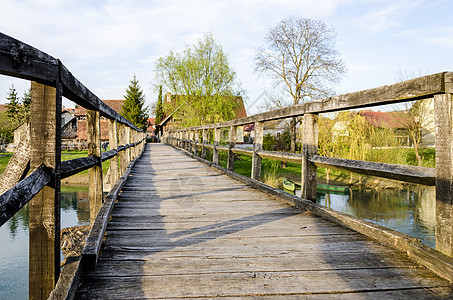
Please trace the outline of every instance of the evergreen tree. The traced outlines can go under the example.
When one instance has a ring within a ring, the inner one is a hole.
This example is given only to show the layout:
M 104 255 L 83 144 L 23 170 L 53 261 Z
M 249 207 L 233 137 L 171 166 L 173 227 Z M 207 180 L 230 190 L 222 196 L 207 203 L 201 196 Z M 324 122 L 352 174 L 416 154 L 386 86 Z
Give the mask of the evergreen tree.
M 19 114 L 20 112 L 20 123 L 29 122 L 30 118 L 31 100 L 31 88 L 26 92 L 25 92 L 22 98 L 22 102 L 21 104 Z
M 20 109 L 19 100 L 16 89 L 15 90 L 14 85 L 12 85 L 10 89 L 7 98 L 5 99 L 9 101 L 6 107 L 6 113 L 8 117 L 12 119 L 15 123 L 19 123 L 17 119 L 18 118 Z
M 160 85 L 159 88 L 159 93 L 156 108 L 156 114 L 155 123 L 158 124 L 161 122 L 164 117 L 164 114 L 162 100 L 162 85 Z
M 131 83 L 126 90 L 126 95 L 124 95 L 125 100 L 122 107 L 122 115 L 128 120 L 134 124 L 139 128 L 146 131 L 148 124 L 148 119 L 149 117 L 148 112 L 148 108 L 145 104 L 145 97 L 137 80 L 134 74 L 134 78 Z

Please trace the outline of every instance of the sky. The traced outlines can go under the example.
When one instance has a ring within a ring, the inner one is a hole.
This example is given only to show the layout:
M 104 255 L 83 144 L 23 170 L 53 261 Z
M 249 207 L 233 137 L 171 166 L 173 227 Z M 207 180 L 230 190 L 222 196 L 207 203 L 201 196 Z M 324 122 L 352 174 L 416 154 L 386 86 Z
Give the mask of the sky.
M 231 66 L 246 93 L 246 107 L 248 114 L 257 113 L 264 99 L 264 91 L 272 91 L 272 86 L 266 78 L 254 72 L 255 50 L 264 44 L 264 37 L 270 28 L 286 18 L 309 18 L 319 20 L 334 28 L 336 34 L 336 46 L 347 68 L 347 72 L 342 81 L 335 88 L 337 95 L 376 87 L 397 82 L 398 73 L 424 75 L 453 70 L 453 1 L 445 0 L 218 0 L 105 0 L 0 0 L 0 31 L 60 59 L 63 63 L 81 82 L 101 99 L 122 99 L 130 80 L 136 75 L 150 105 L 157 100 L 154 70 L 157 59 L 166 55 L 172 50 L 179 52 L 189 45 L 194 44 L 210 31 L 228 55 Z M 21 96 L 31 83 L 22 80 L 0 75 L 0 103 L 5 103 L 9 89 L 13 83 Z M 74 107 L 73 103 L 66 101 L 65 107 Z

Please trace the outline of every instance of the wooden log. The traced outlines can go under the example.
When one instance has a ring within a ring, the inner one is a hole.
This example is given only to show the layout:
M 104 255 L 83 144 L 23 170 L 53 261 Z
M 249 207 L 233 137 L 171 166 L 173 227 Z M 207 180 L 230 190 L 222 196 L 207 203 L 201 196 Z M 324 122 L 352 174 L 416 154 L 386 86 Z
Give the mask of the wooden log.
M 17 148 L 14 150 L 13 154 L 4 171 L 0 176 L 0 194 L 2 194 L 19 182 L 20 179 L 26 176 L 30 168 L 30 124 L 26 124 L 26 128 L 24 133 Z
M 342 171 L 350 172 L 364 175 L 373 176 L 413 183 L 431 186 L 435 185 L 436 177 L 436 169 L 432 168 L 421 167 L 382 163 L 335 158 L 325 157 L 315 155 L 308 159 L 310 162 L 314 163 L 317 167 L 334 169 Z
M 453 135 L 453 100 L 451 94 L 441 94 L 434 97 L 436 129 L 436 218 L 436 249 L 441 252 L 449 256 L 453 256 L 453 165 L 453 145 L 452 141 Z
M 199 154 L 199 149 L 198 145 L 200 141 L 199 140 L 199 132 L 197 129 L 194 133 L 194 138 L 196 142 L 195 146 L 194 144 L 194 149 L 193 154 L 196 156 L 200 155 Z
M 302 171 L 301 182 L 302 192 L 301 194 L 302 198 L 307 199 L 312 201 L 316 201 L 317 179 L 317 169 L 316 165 L 309 161 L 310 157 L 317 154 L 318 142 L 318 116 L 313 114 L 305 114 L 303 117 L 303 138 L 302 161 Z
M 257 154 L 262 150 L 264 122 L 255 122 L 255 128 L 254 147 L 252 159 L 252 163 L 251 178 L 256 180 L 258 181 L 260 180 L 261 172 L 261 157 Z
M 235 146 L 237 137 L 237 128 L 236 126 L 232 126 L 230 127 L 229 138 L 229 147 L 228 151 L 227 168 L 229 170 L 234 170 L 234 154 L 232 151 L 232 150 Z
M 220 142 L 221 128 L 215 128 L 214 131 L 214 140 L 213 157 L 213 163 L 218 165 L 219 159 L 219 151 L 217 147 L 221 146 L 220 145 Z
M 93 167 L 94 166 L 99 164 L 99 158 L 95 156 L 90 156 L 88 157 L 83 157 L 81 158 L 64 161 L 61 164 L 61 179 L 66 178 L 76 174 L 82 171 L 87 170 Z M 111 151 L 103 153 L 103 155 L 107 154 Z M 110 150 L 113 151 L 115 150 Z
M 43 164 L 54 169 L 54 177 L 50 185 L 43 188 L 29 203 L 29 299 L 47 299 L 57 282 L 60 269 L 60 181 L 60 163 L 61 143 L 59 134 L 61 126 L 61 88 L 56 89 L 33 81 L 31 87 L 31 130 L 30 134 L 31 146 L 31 157 L 30 166 L 33 171 Z
M 131 142 L 131 128 L 126 125 L 125 128 L 125 140 L 127 145 L 129 145 Z M 132 160 L 132 153 L 130 147 L 127 147 L 126 152 L 126 164 L 129 164 Z
M 286 153 L 274 151 L 269 151 L 263 150 L 258 152 L 258 155 L 262 158 L 268 159 L 277 160 L 285 162 L 289 162 L 294 163 L 301 164 L 303 155 L 298 153 Z M 249 150 L 247 150 L 246 150 L 242 152 L 244 152 Z
M 103 189 L 102 172 L 101 149 L 100 122 L 100 116 L 99 111 L 87 110 L 87 134 L 88 156 L 94 156 L 98 160 L 96 165 L 89 169 L 89 188 L 90 210 L 90 215 L 91 225 L 96 217 L 97 213 L 102 205 L 103 199 Z

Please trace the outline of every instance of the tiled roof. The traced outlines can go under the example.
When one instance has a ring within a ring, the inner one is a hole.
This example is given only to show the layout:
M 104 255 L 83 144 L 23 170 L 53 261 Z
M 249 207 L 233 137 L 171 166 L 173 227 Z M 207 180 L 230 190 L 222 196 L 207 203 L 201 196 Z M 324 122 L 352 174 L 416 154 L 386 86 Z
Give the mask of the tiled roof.
M 365 110 L 360 112 L 360 115 L 364 117 L 372 126 L 383 128 L 406 128 L 409 122 L 407 115 L 404 111 L 383 112 L 367 110 Z
M 125 100 L 101 100 L 105 103 L 118 113 L 121 114 L 122 108 L 122 106 Z M 75 114 L 78 115 L 86 115 L 86 109 L 82 107 L 79 106 L 79 107 L 75 109 Z

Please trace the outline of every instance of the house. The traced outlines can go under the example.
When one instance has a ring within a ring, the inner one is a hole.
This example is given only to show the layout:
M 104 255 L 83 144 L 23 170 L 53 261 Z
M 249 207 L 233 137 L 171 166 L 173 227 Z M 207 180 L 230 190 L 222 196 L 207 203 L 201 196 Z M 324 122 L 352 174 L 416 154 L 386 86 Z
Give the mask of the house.
M 86 148 L 87 142 L 87 135 L 86 131 L 87 127 L 86 114 L 86 108 L 79 107 L 72 109 L 63 109 L 62 114 L 62 149 L 82 149 Z M 109 139 L 108 119 L 101 117 L 100 123 L 101 131 L 101 141 L 108 141 Z M 123 102 L 126 100 L 101 100 L 118 113 L 121 113 Z
M 165 105 L 173 110 L 170 114 L 163 118 L 163 119 L 160 123 L 156 125 L 156 129 L 158 133 L 159 137 L 163 135 L 166 132 L 180 127 L 181 122 L 182 121 L 174 118 L 175 114 L 181 107 L 176 107 L 176 102 L 174 101 L 175 97 L 183 97 L 179 95 L 175 95 L 167 94 L 165 96 Z M 231 98 L 238 102 L 238 104 L 235 110 L 236 119 L 247 117 L 247 115 L 242 97 L 240 96 L 236 96 Z M 243 133 L 238 133 L 238 139 L 239 137 L 238 143 L 243 142 Z

